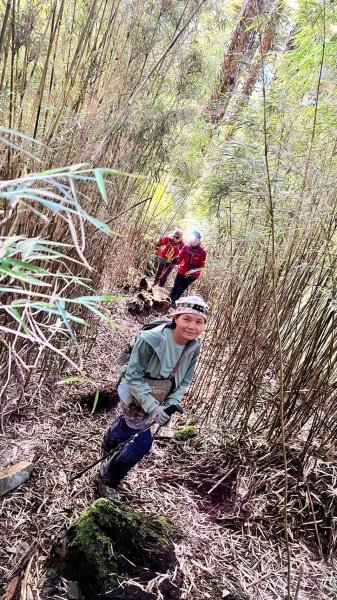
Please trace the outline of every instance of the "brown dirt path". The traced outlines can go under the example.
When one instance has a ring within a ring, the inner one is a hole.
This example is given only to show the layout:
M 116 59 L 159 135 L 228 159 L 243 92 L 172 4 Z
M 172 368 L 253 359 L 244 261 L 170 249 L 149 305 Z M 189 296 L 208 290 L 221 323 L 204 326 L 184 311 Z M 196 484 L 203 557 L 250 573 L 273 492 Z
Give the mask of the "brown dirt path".
M 0 591 L 4 592 L 9 582 L 18 574 L 20 578 L 18 589 L 25 600 L 38 600 L 45 575 L 45 568 L 52 544 L 65 530 L 69 524 L 96 496 L 93 485 L 94 469 L 72 484 L 68 481 L 70 476 L 98 457 L 102 434 L 111 420 L 118 413 L 118 408 L 91 415 L 90 410 L 79 401 L 79 397 L 94 390 L 78 385 L 71 387 L 42 385 L 38 396 L 12 424 L 12 429 L 0 438 L 0 453 L 3 467 L 23 459 L 34 461 L 34 469 L 31 479 L 20 488 L 2 498 L 1 505 Z M 130 473 L 121 489 L 121 500 L 145 511 L 166 516 L 173 525 L 176 535 L 176 555 L 184 577 L 181 600 L 224 599 L 231 583 L 243 588 L 251 600 L 270 600 L 283 598 L 286 575 L 283 551 L 271 541 L 251 535 L 249 524 L 240 531 L 227 529 L 214 522 L 200 494 L 181 483 L 184 478 L 184 467 L 177 462 L 173 442 L 156 443 L 150 455 Z M 100 324 L 98 337 L 90 353 L 85 359 L 85 368 L 89 377 L 98 382 L 100 388 L 112 388 L 119 370 L 114 360 L 125 343 L 140 329 L 140 323 L 126 313 L 124 302 L 112 305 L 112 316 L 123 329 L 115 329 L 104 323 Z M 329 594 L 325 583 L 331 572 L 323 564 L 315 563 L 305 547 L 294 544 L 292 549 L 294 564 L 302 564 L 302 578 L 298 600 L 323 600 L 335 597 L 334 593 Z M 193 461 L 193 451 L 187 444 L 179 449 L 184 453 L 190 453 Z M 179 473 L 178 484 L 171 475 L 174 471 Z M 151 590 L 156 591 L 155 580 Z

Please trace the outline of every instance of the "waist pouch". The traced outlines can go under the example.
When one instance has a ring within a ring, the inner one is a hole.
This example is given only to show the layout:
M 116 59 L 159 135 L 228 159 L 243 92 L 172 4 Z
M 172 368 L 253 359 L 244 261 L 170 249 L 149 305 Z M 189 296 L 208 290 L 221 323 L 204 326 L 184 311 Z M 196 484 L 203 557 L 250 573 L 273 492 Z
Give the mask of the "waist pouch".
M 144 377 L 144 381 L 151 389 L 151 395 L 156 399 L 159 404 L 163 404 L 174 386 L 174 379 L 156 379 L 148 377 Z M 120 390 L 123 384 L 124 373 L 121 373 L 120 377 L 116 384 L 116 388 L 119 394 L 123 404 L 129 405 L 129 402 L 127 402 L 123 399 L 122 390 Z M 132 395 L 132 403 L 136 406 L 140 406 L 136 398 Z
M 172 379 L 153 379 L 145 376 L 144 380 L 147 385 L 151 388 L 151 395 L 156 399 L 159 404 L 163 404 L 165 401 L 173 386 L 173 382 Z
M 127 405 L 122 400 L 123 414 L 128 426 L 135 429 L 139 429 L 151 424 L 152 419 L 142 408 L 134 396 L 132 396 L 132 403 Z M 158 380 L 146 377 L 145 377 L 143 381 L 151 387 L 151 395 L 156 399 L 159 404 L 163 404 L 167 397 L 173 387 L 174 382 L 170 379 L 164 379 Z

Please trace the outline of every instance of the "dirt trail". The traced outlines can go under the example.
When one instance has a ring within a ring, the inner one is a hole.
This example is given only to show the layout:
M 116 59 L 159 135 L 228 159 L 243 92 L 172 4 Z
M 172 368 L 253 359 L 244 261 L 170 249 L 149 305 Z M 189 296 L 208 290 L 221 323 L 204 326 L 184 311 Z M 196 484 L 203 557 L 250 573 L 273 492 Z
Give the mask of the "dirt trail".
M 0 549 L 0 574 L 2 585 L 0 591 L 4 592 L 10 580 L 18 573 L 25 582 L 21 597 L 38 599 L 45 575 L 45 568 L 52 544 L 65 530 L 74 517 L 95 499 L 94 470 L 88 472 L 81 479 L 69 484 L 69 477 L 98 457 L 102 434 L 118 411 L 118 407 L 91 415 L 89 408 L 81 403 L 80 398 L 94 391 L 79 385 L 70 387 L 53 385 L 50 389 L 42 385 L 39 400 L 27 405 L 6 436 L 0 439 L 0 452 L 5 466 L 23 459 L 34 461 L 34 469 L 31 479 L 25 485 L 2 498 L 1 526 L 3 542 Z M 146 512 L 166 516 L 173 525 L 176 537 L 176 555 L 184 577 L 181 600 L 197 600 L 231 598 L 226 592 L 232 583 L 246 590 L 251 600 L 269 600 L 283 597 L 286 570 L 280 561 L 279 550 L 272 541 L 252 535 L 247 527 L 241 531 L 226 529 L 216 523 L 202 493 L 184 484 L 186 459 L 195 457 L 195 450 L 187 444 L 178 445 L 168 440 L 155 443 L 150 456 L 132 470 L 121 487 L 121 500 Z M 139 330 L 141 323 L 127 314 L 124 301 L 112 305 L 112 316 L 123 329 L 112 328 L 104 322 L 100 323 L 98 336 L 90 353 L 85 359 L 86 374 L 98 383 L 100 389 L 111 389 L 120 371 L 114 360 L 127 341 Z M 308 578 L 299 595 L 298 600 L 329 598 L 328 594 L 319 592 L 326 573 L 323 566 L 316 565 L 313 572 L 309 553 L 305 548 L 294 545 L 294 558 L 300 551 L 304 576 Z

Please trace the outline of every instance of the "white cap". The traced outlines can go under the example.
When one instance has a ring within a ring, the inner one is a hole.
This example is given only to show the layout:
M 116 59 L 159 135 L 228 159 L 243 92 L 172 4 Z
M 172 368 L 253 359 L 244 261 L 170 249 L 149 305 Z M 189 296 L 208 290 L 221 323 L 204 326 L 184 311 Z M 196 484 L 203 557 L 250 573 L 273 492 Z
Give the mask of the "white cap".
M 208 315 L 209 311 L 209 307 L 207 303 L 199 296 L 189 296 L 187 297 L 183 297 L 176 301 L 176 307 L 170 315 L 171 316 L 177 316 L 183 314 L 193 314 L 198 316 L 202 316 L 206 322 Z

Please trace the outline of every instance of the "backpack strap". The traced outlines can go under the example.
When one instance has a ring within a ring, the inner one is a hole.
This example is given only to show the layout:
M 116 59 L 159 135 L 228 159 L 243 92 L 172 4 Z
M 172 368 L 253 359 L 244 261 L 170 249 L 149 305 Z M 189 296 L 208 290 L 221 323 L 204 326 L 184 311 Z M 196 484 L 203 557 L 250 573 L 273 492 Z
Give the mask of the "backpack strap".
M 185 346 L 180 357 L 179 357 L 178 361 L 168 378 L 170 379 L 174 379 L 175 375 L 177 372 L 184 355 L 185 352 L 192 342 L 190 340 Z

